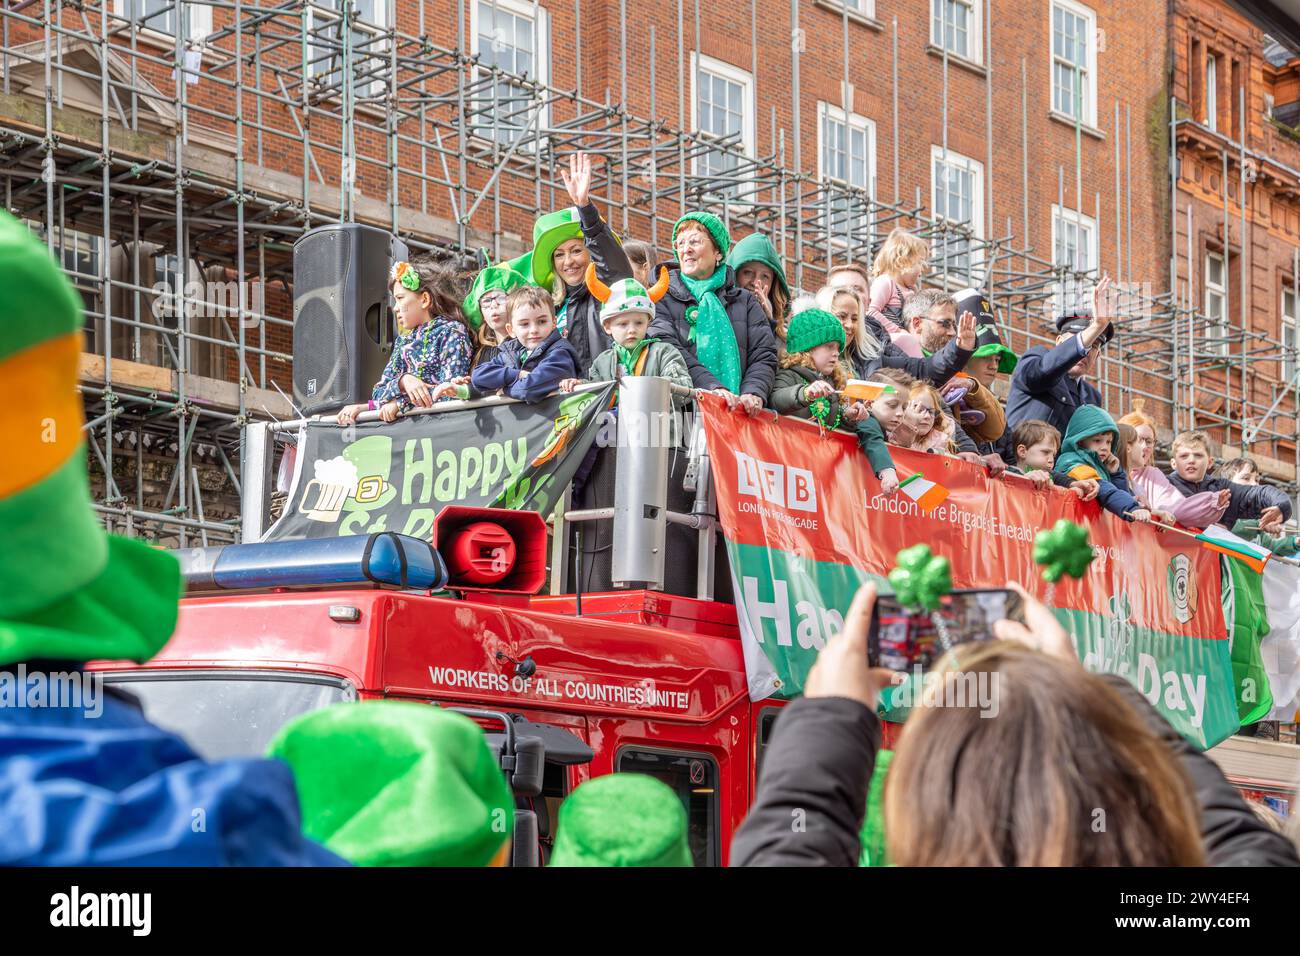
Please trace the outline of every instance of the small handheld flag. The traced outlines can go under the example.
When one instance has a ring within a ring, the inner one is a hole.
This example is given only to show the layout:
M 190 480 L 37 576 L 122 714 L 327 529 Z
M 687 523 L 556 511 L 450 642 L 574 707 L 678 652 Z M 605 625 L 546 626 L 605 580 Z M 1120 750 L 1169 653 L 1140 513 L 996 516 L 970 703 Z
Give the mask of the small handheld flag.
M 944 487 L 934 482 L 927 480 L 919 471 L 899 481 L 899 490 L 908 497 L 917 503 L 919 508 L 924 511 L 933 510 L 949 496 L 949 491 Z
M 873 401 L 884 393 L 897 392 L 896 388 L 888 383 L 855 379 L 849 379 L 842 393 L 845 399 L 851 401 L 863 401 L 868 402 Z

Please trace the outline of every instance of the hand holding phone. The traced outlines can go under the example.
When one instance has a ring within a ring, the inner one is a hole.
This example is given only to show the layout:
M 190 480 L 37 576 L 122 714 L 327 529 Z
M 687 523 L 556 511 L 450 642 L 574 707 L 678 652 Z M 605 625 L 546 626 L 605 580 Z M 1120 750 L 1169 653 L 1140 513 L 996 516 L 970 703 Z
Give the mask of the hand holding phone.
M 916 668 L 928 669 L 944 654 L 959 644 L 996 639 L 995 624 L 999 621 L 1024 622 L 1023 591 L 1008 589 L 956 589 L 944 596 L 938 609 L 933 611 L 902 608 L 893 597 L 878 597 L 868 637 L 868 664 L 907 673 Z

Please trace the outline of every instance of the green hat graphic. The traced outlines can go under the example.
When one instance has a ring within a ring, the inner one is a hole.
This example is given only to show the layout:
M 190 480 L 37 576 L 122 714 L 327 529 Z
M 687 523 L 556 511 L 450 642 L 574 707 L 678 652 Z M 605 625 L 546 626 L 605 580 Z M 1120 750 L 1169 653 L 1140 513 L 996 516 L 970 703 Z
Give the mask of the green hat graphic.
M 568 240 L 582 238 L 578 207 L 569 207 L 542 216 L 535 223 L 533 238 L 534 246 L 531 263 L 533 282 L 545 288 L 550 287 L 554 274 L 552 258 L 557 247 Z
M 658 779 L 643 774 L 615 773 L 588 780 L 575 789 L 560 807 L 554 849 L 549 865 L 556 867 L 691 867 L 693 863 L 687 839 L 687 818 L 682 802 L 674 791 Z
M 0 445 L 5 451 L 5 465 L 0 474 L 0 665 L 36 658 L 78 661 L 107 658 L 148 660 L 166 643 L 175 625 L 181 587 L 179 566 L 172 556 L 141 542 L 107 535 L 91 509 L 82 427 L 83 415 L 77 383 L 82 320 L 81 300 L 46 249 L 18 219 L 0 211 Z
M 477 867 L 496 863 L 514 827 L 514 799 L 482 729 L 467 716 L 421 703 L 396 701 L 337 704 L 305 714 L 286 725 L 269 745 L 267 756 L 284 760 L 292 767 L 302 810 L 304 833 L 355 864 L 370 866 L 440 866 Z
M 819 308 L 809 308 L 797 313 L 790 319 L 786 336 L 786 353 L 806 352 L 819 345 L 835 341 L 843 351 L 846 342 L 842 324 L 833 314 Z
M 479 300 L 490 291 L 497 290 L 508 293 L 531 282 L 531 251 L 516 259 L 487 266 L 479 272 L 463 302 L 463 312 L 476 330 L 482 323 L 483 317 L 479 305 Z

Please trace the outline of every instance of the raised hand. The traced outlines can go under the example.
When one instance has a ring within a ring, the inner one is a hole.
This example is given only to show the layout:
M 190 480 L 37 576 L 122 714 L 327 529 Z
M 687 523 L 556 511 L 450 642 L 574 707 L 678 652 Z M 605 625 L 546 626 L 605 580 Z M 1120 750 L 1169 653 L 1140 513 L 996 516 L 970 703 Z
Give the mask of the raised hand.
M 561 175 L 570 199 L 575 206 L 582 207 L 588 203 L 591 183 L 591 170 L 592 166 L 590 156 L 586 153 L 580 151 L 570 155 L 568 169 L 561 168 Z
M 976 347 L 976 320 L 972 312 L 966 311 L 959 317 L 957 337 L 958 346 L 964 350 L 973 351 Z
M 1106 325 L 1118 318 L 1118 305 L 1119 291 L 1108 274 L 1104 274 L 1101 279 L 1091 290 L 1092 323 L 1100 330 L 1104 329 Z

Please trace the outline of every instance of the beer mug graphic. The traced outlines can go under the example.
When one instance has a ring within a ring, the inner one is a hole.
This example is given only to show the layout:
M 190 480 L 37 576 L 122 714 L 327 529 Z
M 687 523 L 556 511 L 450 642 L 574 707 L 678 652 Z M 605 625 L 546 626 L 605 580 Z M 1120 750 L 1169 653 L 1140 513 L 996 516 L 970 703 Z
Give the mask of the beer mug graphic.
M 312 478 L 307 484 L 298 510 L 312 520 L 333 523 L 338 521 L 343 505 L 353 490 L 346 485 L 325 482 L 318 478 Z M 313 501 L 313 488 L 315 488 L 315 497 Z
M 307 482 L 298 508 L 300 513 L 306 515 L 308 519 L 328 523 L 336 523 L 346 501 L 357 488 L 358 478 L 356 465 L 341 455 L 327 460 L 316 459 L 313 463 L 314 477 Z

